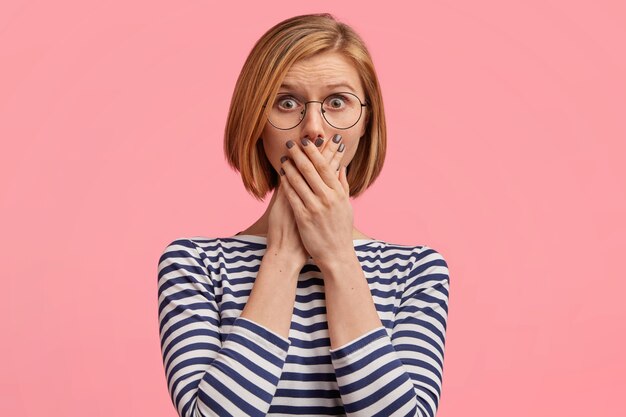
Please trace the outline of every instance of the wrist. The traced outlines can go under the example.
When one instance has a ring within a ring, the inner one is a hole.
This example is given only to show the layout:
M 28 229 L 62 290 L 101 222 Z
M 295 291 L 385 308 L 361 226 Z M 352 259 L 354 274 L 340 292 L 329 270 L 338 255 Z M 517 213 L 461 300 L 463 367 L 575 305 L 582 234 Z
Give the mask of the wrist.
M 325 259 L 316 261 L 316 264 L 324 275 L 325 279 L 327 277 L 331 278 L 339 274 L 340 276 L 342 271 L 351 269 L 357 267 L 361 268 L 360 262 L 353 248 L 351 251 L 347 251 L 340 253 L 333 254 Z
M 282 270 L 292 273 L 298 274 L 306 262 L 293 256 L 293 254 L 283 248 L 275 246 L 271 246 L 267 248 L 262 260 L 262 263 L 269 264 Z

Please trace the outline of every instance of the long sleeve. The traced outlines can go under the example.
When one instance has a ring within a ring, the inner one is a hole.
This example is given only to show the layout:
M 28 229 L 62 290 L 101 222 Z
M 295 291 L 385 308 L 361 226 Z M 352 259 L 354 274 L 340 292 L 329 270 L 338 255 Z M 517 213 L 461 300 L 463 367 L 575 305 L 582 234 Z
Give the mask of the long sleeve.
M 449 273 L 447 263 L 439 253 L 430 247 L 422 246 L 416 254 L 407 276 L 390 337 L 385 327 L 381 326 L 338 348 L 330 351 L 342 400 L 348 416 L 358 417 L 435 416 L 441 393 L 446 328 L 447 324 L 449 289 Z
M 228 335 L 220 334 L 220 316 L 214 290 L 214 282 L 194 242 L 189 239 L 177 239 L 168 245 L 159 259 L 158 270 L 158 313 L 161 350 L 168 389 L 174 406 L 181 417 L 230 416 L 265 416 L 276 391 L 290 344 L 289 340 L 250 320 L 239 317 L 235 320 Z

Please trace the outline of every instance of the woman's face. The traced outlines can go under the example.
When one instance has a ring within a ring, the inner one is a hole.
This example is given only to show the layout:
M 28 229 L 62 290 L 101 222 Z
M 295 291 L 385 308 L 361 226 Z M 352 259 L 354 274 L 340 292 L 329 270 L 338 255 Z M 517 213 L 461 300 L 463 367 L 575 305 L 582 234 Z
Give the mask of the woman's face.
M 300 98 L 302 102 L 312 100 L 321 101 L 333 93 L 344 92 L 350 92 L 356 95 L 362 102 L 366 102 L 364 92 L 358 72 L 349 60 L 336 52 L 326 52 L 294 63 L 287 73 L 279 90 L 278 94 L 291 93 Z M 321 152 L 325 148 L 332 137 L 336 134 L 340 134 L 345 145 L 344 155 L 341 162 L 341 166 L 347 166 L 355 154 L 357 149 L 360 137 L 364 135 L 366 127 L 367 107 L 363 107 L 363 112 L 358 122 L 349 129 L 337 129 L 328 124 L 322 116 L 319 103 L 308 103 L 305 116 L 298 126 L 289 130 L 279 130 L 267 121 L 261 135 L 265 152 L 268 159 L 277 171 L 281 168 L 280 157 L 287 154 L 286 142 L 290 140 L 294 141 L 296 145 L 302 147 L 301 139 L 306 136 L 313 141 L 319 136 L 323 138 L 324 142 L 320 148 Z M 271 107 L 272 98 L 268 103 Z

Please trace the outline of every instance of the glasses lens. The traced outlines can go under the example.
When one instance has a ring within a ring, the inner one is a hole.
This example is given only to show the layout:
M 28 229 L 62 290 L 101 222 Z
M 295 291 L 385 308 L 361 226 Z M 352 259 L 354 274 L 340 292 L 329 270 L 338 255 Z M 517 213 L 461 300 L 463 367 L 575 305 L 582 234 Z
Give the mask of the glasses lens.
M 347 93 L 336 93 L 329 96 L 322 103 L 322 112 L 324 117 L 329 124 L 335 128 L 344 129 L 350 128 L 357 123 L 361 116 L 362 107 L 359 99 L 355 94 Z M 280 129 L 290 129 L 298 125 L 302 119 L 305 111 L 305 105 L 300 99 L 288 94 L 281 94 L 276 97 L 271 107 L 267 108 L 267 115 L 269 120 L 272 125 Z
M 305 107 L 301 101 L 290 95 L 282 94 L 277 96 L 272 105 L 268 110 L 268 118 L 271 124 L 280 129 L 289 129 L 294 127 L 300 123 Z
M 345 129 L 353 126 L 359 119 L 361 115 L 361 103 L 356 95 L 349 93 L 338 93 L 330 96 L 325 99 L 322 106 L 323 108 L 325 118 L 330 125 L 341 129 Z

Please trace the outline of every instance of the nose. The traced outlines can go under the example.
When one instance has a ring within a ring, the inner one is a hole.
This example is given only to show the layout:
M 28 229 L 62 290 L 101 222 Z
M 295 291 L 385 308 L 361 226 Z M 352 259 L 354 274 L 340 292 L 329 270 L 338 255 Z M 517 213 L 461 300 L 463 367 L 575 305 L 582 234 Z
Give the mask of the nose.
M 327 126 L 321 112 L 321 104 L 316 102 L 311 102 L 307 104 L 306 112 L 304 118 L 300 124 L 300 137 L 307 137 L 313 141 L 319 136 L 326 139 L 325 130 Z

